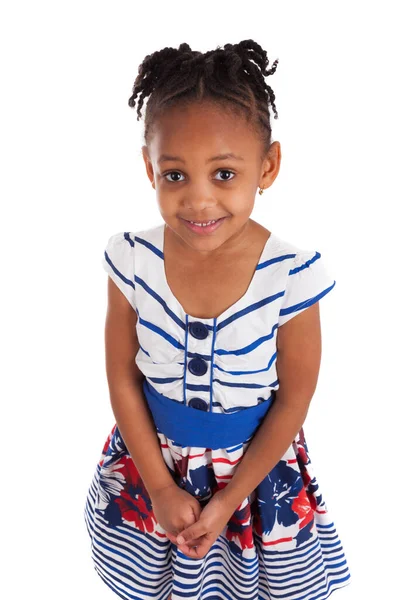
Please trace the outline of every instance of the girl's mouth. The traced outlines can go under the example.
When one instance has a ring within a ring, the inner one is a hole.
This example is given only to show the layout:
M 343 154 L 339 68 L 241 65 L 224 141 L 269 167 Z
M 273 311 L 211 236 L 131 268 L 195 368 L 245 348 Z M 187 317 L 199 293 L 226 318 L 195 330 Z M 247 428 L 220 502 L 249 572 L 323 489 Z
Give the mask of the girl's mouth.
M 190 230 L 203 235 L 215 231 L 219 227 L 220 227 L 226 218 L 227 217 L 223 217 L 214 221 L 206 225 L 197 225 L 193 222 L 183 219 L 182 219 L 185 224 Z

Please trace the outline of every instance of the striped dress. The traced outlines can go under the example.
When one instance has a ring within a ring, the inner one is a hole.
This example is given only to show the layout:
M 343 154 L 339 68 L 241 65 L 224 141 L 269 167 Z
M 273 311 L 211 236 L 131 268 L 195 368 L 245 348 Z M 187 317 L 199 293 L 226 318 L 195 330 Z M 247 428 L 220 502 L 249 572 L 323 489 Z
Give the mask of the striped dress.
M 145 376 L 144 394 L 153 413 L 156 431 L 164 460 L 175 482 L 205 505 L 215 492 L 227 485 L 251 441 L 256 420 L 267 411 L 279 386 L 276 368 L 278 327 L 324 297 L 336 285 L 317 251 L 302 250 L 272 233 L 265 244 L 252 280 L 245 294 L 217 318 L 200 318 L 187 314 L 169 287 L 164 268 L 164 241 L 165 223 L 142 231 L 117 233 L 109 237 L 102 265 L 137 313 L 137 334 L 140 345 L 135 362 Z M 104 444 L 89 487 L 84 508 L 84 517 L 91 544 L 91 553 L 95 571 L 116 595 L 127 600 L 167 600 L 172 593 L 172 600 L 325 600 L 332 592 L 350 583 L 350 572 L 339 536 L 318 484 L 302 428 L 277 464 L 235 511 L 226 526 L 205 557 L 201 559 L 188 558 L 167 537 L 153 514 L 151 500 L 115 422 Z M 222 420 L 232 426 L 217 427 Z M 246 418 L 253 430 L 245 426 Z

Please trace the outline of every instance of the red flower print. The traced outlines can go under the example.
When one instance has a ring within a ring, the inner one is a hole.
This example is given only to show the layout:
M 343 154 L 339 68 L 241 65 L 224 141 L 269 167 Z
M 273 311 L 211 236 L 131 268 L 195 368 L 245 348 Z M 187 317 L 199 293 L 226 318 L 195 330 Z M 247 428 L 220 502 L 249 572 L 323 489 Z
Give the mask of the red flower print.
M 137 528 L 144 532 L 153 532 L 156 525 L 156 520 L 152 508 L 151 500 L 131 456 L 123 456 L 120 460 L 121 467 L 120 471 L 125 480 L 119 496 L 114 499 L 114 503 L 118 505 L 122 518 L 129 522 L 133 522 Z
M 225 536 L 229 541 L 238 544 L 242 550 L 246 548 L 252 548 L 254 545 L 252 528 L 251 523 L 251 516 L 250 505 L 246 504 L 241 510 L 236 510 L 233 514 L 228 522 Z

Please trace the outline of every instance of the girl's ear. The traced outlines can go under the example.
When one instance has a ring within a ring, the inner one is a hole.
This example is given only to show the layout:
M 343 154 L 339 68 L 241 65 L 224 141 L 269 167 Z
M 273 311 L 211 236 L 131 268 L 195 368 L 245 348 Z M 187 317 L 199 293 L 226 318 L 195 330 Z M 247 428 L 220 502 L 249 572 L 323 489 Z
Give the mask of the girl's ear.
M 148 148 L 145 144 L 141 149 L 144 162 L 145 162 L 145 166 L 148 177 L 153 187 L 154 187 L 154 178 L 155 180 L 154 172 L 151 161 Z
M 280 169 L 281 161 L 281 146 L 279 141 L 274 141 L 271 145 L 269 149 L 268 153 L 264 160 L 261 171 L 261 175 L 260 179 L 259 186 L 265 189 L 271 186 L 275 180 L 278 175 Z

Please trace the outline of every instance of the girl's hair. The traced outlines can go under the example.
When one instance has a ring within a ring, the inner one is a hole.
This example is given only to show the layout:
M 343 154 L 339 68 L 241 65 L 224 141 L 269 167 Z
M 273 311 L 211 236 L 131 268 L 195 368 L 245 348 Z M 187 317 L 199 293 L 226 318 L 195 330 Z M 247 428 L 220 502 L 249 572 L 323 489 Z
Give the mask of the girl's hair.
M 167 47 L 146 56 L 140 65 L 128 103 L 130 107 L 134 108 L 136 97 L 141 93 L 137 106 L 138 121 L 142 115 L 141 110 L 145 97 L 149 96 L 146 107 L 144 137 L 146 144 L 149 141 L 152 127 L 157 117 L 168 107 L 206 100 L 245 117 L 249 123 L 260 136 L 267 153 L 271 144 L 271 133 L 269 103 L 272 107 L 277 120 L 278 116 L 274 102 L 275 96 L 270 86 L 266 84 L 264 77 L 274 73 L 278 63 L 278 58 L 267 71 L 269 62 L 266 51 L 251 38 L 235 44 L 225 44 L 223 49 L 219 46 L 213 50 L 204 53 L 192 50 L 187 43 L 181 43 L 178 49 Z

